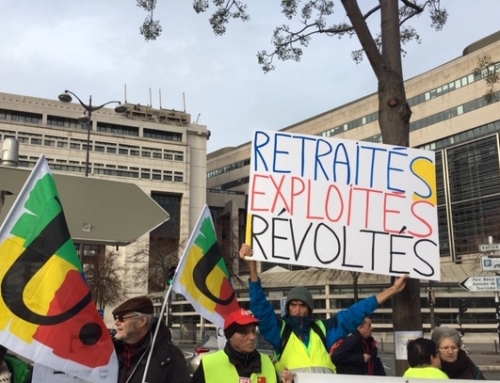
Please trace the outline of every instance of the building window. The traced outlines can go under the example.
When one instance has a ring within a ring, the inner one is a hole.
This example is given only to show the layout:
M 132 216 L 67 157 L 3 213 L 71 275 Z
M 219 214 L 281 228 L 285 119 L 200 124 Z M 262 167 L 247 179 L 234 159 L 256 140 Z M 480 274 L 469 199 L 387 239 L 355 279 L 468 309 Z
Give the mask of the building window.
M 173 141 L 181 142 L 182 140 L 182 133 L 170 132 L 157 130 L 153 129 L 149 129 L 145 128 L 144 131 L 143 135 L 145 138 L 149 138 L 162 140 Z
M 100 122 L 99 120 L 97 123 L 97 131 L 106 133 L 122 135 L 129 136 L 138 136 L 139 130 L 140 129 L 136 127 L 124 126 L 115 124 Z

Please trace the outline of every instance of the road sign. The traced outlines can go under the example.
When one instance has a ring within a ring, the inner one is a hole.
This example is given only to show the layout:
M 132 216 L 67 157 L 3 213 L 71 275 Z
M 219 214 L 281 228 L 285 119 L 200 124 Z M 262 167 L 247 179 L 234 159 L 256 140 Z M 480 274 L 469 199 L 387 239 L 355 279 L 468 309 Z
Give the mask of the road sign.
M 280 299 L 281 316 L 285 316 L 286 314 L 286 297 L 284 297 Z
M 135 184 L 66 174 L 53 174 L 60 194 L 69 230 L 72 237 L 77 242 L 119 245 L 126 245 L 135 241 L 142 235 L 158 226 L 169 218 L 169 214 L 165 211 L 148 195 Z M 0 191 L 6 191 L 0 201 L 0 223 L 2 223 L 30 173 L 30 169 L 0 166 Z
M 479 245 L 479 251 L 481 252 L 500 251 L 500 243 L 494 243 L 492 244 L 483 244 Z
M 481 257 L 481 262 L 482 270 L 485 271 L 500 271 L 500 258 L 490 258 L 486 256 L 482 256 L 484 257 Z
M 477 277 L 469 277 L 462 281 L 459 285 L 460 286 L 468 291 L 473 292 L 500 292 L 500 276 L 479 276 Z

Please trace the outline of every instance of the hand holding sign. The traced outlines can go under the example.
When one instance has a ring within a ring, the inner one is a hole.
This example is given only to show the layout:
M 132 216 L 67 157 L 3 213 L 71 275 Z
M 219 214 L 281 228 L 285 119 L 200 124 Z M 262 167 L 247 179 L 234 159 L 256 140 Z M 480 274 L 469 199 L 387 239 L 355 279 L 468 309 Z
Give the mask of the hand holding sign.
M 400 292 L 405 288 L 407 280 L 409 279 L 409 274 L 405 274 L 400 277 L 396 280 L 392 286 L 378 294 L 377 294 L 376 298 L 378 303 L 381 304 L 391 298 L 395 295 Z
M 253 252 L 252 248 L 248 245 L 246 244 L 242 244 L 240 250 L 239 249 L 239 254 L 240 258 L 248 261 L 247 257 L 248 258 L 253 256 Z

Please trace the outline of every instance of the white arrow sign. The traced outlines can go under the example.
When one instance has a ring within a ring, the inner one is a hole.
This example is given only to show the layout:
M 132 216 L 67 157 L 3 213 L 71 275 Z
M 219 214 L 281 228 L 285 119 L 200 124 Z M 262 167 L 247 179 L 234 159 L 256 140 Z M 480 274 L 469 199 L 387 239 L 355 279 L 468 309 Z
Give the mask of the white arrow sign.
M 500 250 L 500 243 L 495 243 L 493 244 L 483 244 L 479 245 L 479 251 L 481 252 L 485 252 L 496 251 Z
M 486 256 L 482 256 L 484 257 L 481 257 L 481 262 L 482 270 L 485 271 L 500 271 L 500 258 L 490 258 Z
M 469 277 L 462 281 L 459 285 L 468 291 L 473 292 L 500 292 L 500 276 L 486 276 L 482 277 Z

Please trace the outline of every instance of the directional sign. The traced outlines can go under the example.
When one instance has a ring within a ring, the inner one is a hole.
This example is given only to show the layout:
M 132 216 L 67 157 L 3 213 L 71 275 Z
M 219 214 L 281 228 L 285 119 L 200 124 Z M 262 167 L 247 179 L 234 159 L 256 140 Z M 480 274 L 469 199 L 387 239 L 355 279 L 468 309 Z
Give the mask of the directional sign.
M 482 252 L 499 251 L 500 249 L 500 243 L 495 243 L 491 244 L 483 244 L 479 245 L 479 251 Z
M 61 197 L 70 234 L 75 241 L 81 241 L 85 243 L 92 243 L 116 245 L 126 245 L 135 241 L 142 235 L 158 226 L 169 218 L 169 214 L 164 210 L 148 195 L 135 184 L 66 174 L 53 174 Z M 0 202 L 0 224 L 2 223 L 30 173 L 29 169 L 0 166 L 0 191 L 5 191 Z
M 500 276 L 479 276 L 477 277 L 469 277 L 462 281 L 459 285 L 460 286 L 468 291 L 473 292 L 500 292 Z
M 500 258 L 490 258 L 486 256 L 482 256 L 484 257 L 481 257 L 481 262 L 482 270 L 485 271 L 500 271 Z

